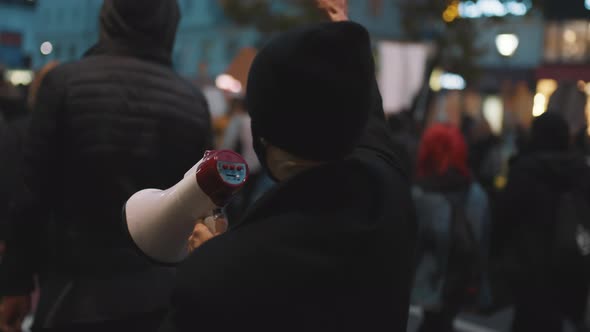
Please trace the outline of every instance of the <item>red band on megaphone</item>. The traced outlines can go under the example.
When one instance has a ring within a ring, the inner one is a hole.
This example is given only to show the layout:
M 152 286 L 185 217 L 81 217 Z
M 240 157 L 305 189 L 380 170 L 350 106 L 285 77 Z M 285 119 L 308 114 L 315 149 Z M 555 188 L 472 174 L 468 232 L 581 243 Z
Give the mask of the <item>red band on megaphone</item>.
M 218 151 L 207 151 L 196 171 L 196 175 L 197 181 L 200 187 L 211 199 L 217 206 L 224 206 L 235 193 L 244 185 L 247 180 L 249 173 L 248 165 L 242 156 L 230 150 L 222 150 Z

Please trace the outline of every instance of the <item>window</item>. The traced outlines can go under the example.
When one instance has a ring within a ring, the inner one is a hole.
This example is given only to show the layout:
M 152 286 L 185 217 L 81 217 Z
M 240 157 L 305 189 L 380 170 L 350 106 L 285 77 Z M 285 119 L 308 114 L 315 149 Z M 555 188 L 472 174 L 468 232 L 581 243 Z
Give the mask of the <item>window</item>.
M 590 61 L 590 21 L 582 20 L 573 20 L 569 21 L 548 23 L 545 29 L 545 46 L 544 53 L 545 61 L 550 62 L 579 63 L 584 63 Z
M 584 61 L 587 57 L 587 48 L 588 38 L 587 34 L 588 30 L 588 24 L 584 21 L 573 21 L 565 23 L 564 22 L 561 39 L 562 40 L 561 55 L 563 60 L 568 61 L 577 62 Z

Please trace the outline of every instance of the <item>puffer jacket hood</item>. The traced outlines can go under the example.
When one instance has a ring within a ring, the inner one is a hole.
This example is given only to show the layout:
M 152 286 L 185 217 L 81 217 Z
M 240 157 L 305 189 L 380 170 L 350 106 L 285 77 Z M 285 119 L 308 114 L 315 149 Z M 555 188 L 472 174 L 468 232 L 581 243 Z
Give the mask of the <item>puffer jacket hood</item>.
M 176 32 L 180 19 L 180 12 L 177 0 L 104 0 L 100 16 L 100 40 L 86 55 L 92 55 L 103 54 L 129 56 L 136 57 L 166 65 L 172 65 L 172 52 L 174 45 Z

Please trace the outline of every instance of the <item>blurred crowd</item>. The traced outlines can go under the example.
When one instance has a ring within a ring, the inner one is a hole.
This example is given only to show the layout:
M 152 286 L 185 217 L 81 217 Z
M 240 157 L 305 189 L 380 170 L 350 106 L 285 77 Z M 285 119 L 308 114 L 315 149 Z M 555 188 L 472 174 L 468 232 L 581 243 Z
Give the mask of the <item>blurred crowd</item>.
M 416 277 L 411 301 L 425 310 L 421 331 L 452 331 L 452 321 L 462 311 L 490 314 L 510 305 L 515 309 L 512 331 L 561 331 L 567 319 L 581 331 L 587 331 L 588 273 L 590 190 L 586 104 L 587 96 L 577 83 L 563 82 L 552 96 L 547 112 L 533 119 L 529 127 L 519 126 L 501 136 L 493 134 L 480 111 L 474 114 L 463 111 L 458 121 L 431 120 L 424 124 L 412 120 L 411 112 L 390 116 L 389 122 L 400 144 L 406 148 L 414 178 L 413 193 L 419 225 Z
M 124 244 L 126 239 L 120 233 L 120 203 L 141 188 L 167 188 L 199 160 L 206 149 L 231 149 L 243 155 L 251 171 L 249 184 L 223 209 L 231 229 L 265 192 L 276 184 L 257 156 L 248 107 L 243 95 L 225 94 L 227 109 L 222 117 L 212 119 L 204 96 L 196 86 L 181 79 L 168 67 L 178 13 L 176 8 L 164 6 L 148 20 L 124 13 L 135 11 L 138 4 L 106 1 L 101 16 L 102 38 L 85 59 L 73 64 L 50 63 L 36 74 L 33 83 L 25 89 L 0 80 L 0 282 L 0 330 L 17 331 L 25 316 L 36 308 L 37 317 L 43 317 L 46 327 L 123 317 L 129 313 L 143 322 L 131 328 L 151 327 L 163 314 L 158 310 L 172 283 L 172 268 L 152 266 Z M 464 311 L 486 315 L 511 305 L 516 309 L 511 331 L 561 331 L 566 319 L 582 331 L 588 331 L 590 268 L 590 151 L 586 113 L 586 94 L 573 82 L 562 82 L 552 97 L 547 111 L 528 126 L 520 126 L 500 136 L 493 134 L 480 111 L 474 113 L 465 111 L 455 120 L 433 115 L 419 121 L 411 110 L 387 116 L 388 131 L 395 139 L 398 161 L 410 182 L 418 229 L 411 303 L 425 310 L 420 331 L 453 332 L 453 320 Z M 161 43 L 142 48 L 155 34 Z M 102 298 L 89 304 L 71 299 Z M 14 247 L 20 250 L 17 255 L 3 255 Z M 123 284 L 127 294 L 113 294 Z M 41 300 L 34 293 L 43 283 Z M 506 143 L 516 146 L 506 155 Z M 129 323 L 126 318 L 117 322 L 119 327 Z M 333 118 L 331 126 L 339 126 L 339 119 Z M 14 220 L 28 221 L 15 227 Z M 72 283 L 71 274 L 81 277 Z

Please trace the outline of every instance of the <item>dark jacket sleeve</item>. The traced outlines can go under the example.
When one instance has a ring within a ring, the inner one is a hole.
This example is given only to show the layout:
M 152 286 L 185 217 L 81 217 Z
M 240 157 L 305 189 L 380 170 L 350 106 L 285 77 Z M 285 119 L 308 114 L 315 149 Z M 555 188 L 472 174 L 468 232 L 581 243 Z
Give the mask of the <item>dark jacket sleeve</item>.
M 58 136 L 58 114 L 63 107 L 64 93 L 63 75 L 55 69 L 44 80 L 38 95 L 38 99 L 23 148 L 24 159 L 22 171 L 24 186 L 17 194 L 17 201 L 11 214 L 5 255 L 0 266 L 0 281 L 1 295 L 25 295 L 33 289 L 33 277 L 39 270 L 40 266 L 46 259 L 46 251 L 43 245 L 51 215 L 52 200 L 55 195 L 53 190 L 57 189 L 53 180 L 57 177 L 56 159 L 59 153 L 57 148 Z
M 12 140 L 10 136 L 8 126 L 3 122 L 1 113 L 0 109 L 0 189 L 0 240 L 6 240 L 6 225 L 8 217 L 8 209 L 11 192 L 9 190 L 12 186 L 12 180 L 10 176 L 11 172 L 13 172 L 14 165 L 14 161 L 11 157 L 12 151 L 11 146 Z

